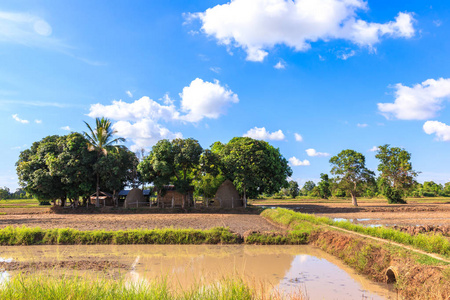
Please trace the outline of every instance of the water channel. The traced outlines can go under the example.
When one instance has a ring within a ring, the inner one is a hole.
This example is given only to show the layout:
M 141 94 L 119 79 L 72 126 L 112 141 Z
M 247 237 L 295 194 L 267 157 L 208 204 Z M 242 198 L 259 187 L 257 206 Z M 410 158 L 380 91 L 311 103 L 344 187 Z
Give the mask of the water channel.
M 75 245 L 71 246 L 6 246 L 0 247 L 0 261 L 33 262 L 78 261 L 84 260 L 95 261 L 114 261 L 129 265 L 128 269 L 123 272 L 127 280 L 134 281 L 150 281 L 165 276 L 174 287 L 188 288 L 193 285 L 206 284 L 225 278 L 236 276 L 243 278 L 251 284 L 262 285 L 266 288 L 288 293 L 300 290 L 305 291 L 309 299 L 397 299 L 397 295 L 387 285 L 374 283 L 347 266 L 334 257 L 312 246 L 266 246 L 244 245 Z M 7 280 L 8 276 L 15 273 L 6 271 L 0 274 L 0 280 Z

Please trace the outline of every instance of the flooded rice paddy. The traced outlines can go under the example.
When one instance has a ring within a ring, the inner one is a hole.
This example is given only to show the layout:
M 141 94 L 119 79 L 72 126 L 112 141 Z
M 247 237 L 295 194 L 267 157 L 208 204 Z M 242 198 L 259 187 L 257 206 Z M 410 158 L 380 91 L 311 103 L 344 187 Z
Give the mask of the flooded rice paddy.
M 58 272 L 73 272 L 97 276 L 120 276 L 131 282 L 147 282 L 164 277 L 173 288 L 188 288 L 194 285 L 206 285 L 224 278 L 243 277 L 249 284 L 269 290 L 275 289 L 284 293 L 302 291 L 311 299 L 397 299 L 396 294 L 388 289 L 387 285 L 374 283 L 354 271 L 332 256 L 312 246 L 265 246 L 243 245 L 76 245 L 69 246 L 18 246 L 0 247 L 0 260 L 4 269 L 0 276 L 0 281 L 8 280 L 9 277 L 19 272 L 52 274 L 57 276 Z M 17 268 L 8 270 L 8 264 L 33 266 L 29 270 Z M 86 268 L 86 261 L 95 264 L 94 268 Z M 107 268 L 115 268 L 114 275 Z M 105 263 L 105 269 L 97 268 Z M 80 268 L 75 268 L 79 262 Z

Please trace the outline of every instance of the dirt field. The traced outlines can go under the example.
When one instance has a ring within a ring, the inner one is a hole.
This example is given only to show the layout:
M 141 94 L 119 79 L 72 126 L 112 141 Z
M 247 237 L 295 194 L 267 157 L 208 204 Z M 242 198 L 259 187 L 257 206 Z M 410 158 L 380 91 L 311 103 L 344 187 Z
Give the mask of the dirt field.
M 27 214 L 26 211 L 19 214 L 16 209 L 14 214 L 0 215 L 0 228 L 11 226 L 20 226 L 48 228 L 66 228 L 68 227 L 81 230 L 120 230 L 144 228 L 148 229 L 172 227 L 181 228 L 208 229 L 214 227 L 228 227 L 233 231 L 242 234 L 249 230 L 270 231 L 280 231 L 280 228 L 271 224 L 263 218 L 256 214 L 208 214 L 204 213 L 198 214 L 194 213 L 180 214 L 115 214 L 110 213 L 100 214 L 54 214 L 56 213 Z
M 269 203 L 257 203 L 260 205 L 269 207 L 274 206 L 289 208 L 299 212 L 312 213 L 321 216 L 326 216 L 332 218 L 347 219 L 355 223 L 370 225 L 385 225 L 389 226 L 398 225 L 450 225 L 450 203 L 418 203 L 402 205 L 389 205 L 384 202 L 374 203 L 359 203 L 359 207 L 354 207 L 349 203 L 310 203 L 284 204 L 273 202 Z
M 205 229 L 220 226 L 228 227 L 232 230 L 241 234 L 249 230 L 271 231 L 280 229 L 267 221 L 255 213 L 247 213 L 243 210 L 236 213 L 172 213 L 161 211 L 157 213 L 136 213 L 124 211 L 120 213 L 78 213 L 72 214 L 72 209 L 62 209 L 65 213 L 51 213 L 50 207 L 0 207 L 0 213 L 7 213 L 0 216 L 0 229 L 9 226 L 38 226 L 42 228 L 60 228 L 69 227 L 81 230 L 103 229 L 108 230 L 118 230 L 144 228 L 163 228 L 167 227 Z M 353 207 L 350 202 L 341 202 L 337 203 L 331 200 L 326 203 L 322 201 L 313 201 L 279 202 L 266 200 L 254 203 L 259 206 L 271 207 L 276 206 L 283 207 L 306 213 L 311 213 L 332 218 L 345 219 L 364 225 L 407 226 L 425 225 L 442 226 L 450 226 L 450 203 L 414 203 L 403 205 L 389 205 L 384 201 L 359 201 L 359 207 Z

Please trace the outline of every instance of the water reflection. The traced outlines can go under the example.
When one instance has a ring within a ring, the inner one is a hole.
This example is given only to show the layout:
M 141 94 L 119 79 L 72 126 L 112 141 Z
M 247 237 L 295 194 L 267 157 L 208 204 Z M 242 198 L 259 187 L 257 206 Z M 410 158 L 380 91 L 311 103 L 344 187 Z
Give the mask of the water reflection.
M 37 246 L 15 247 L 0 247 L 0 253 L 5 257 L 10 257 L 16 261 L 86 261 L 117 261 L 130 266 L 125 270 L 121 270 L 130 286 L 143 284 L 162 277 L 167 279 L 167 283 L 173 287 L 208 286 L 224 278 L 243 278 L 251 284 L 258 286 L 264 285 L 267 290 L 275 289 L 288 293 L 306 289 L 309 299 L 362 299 L 366 296 L 370 299 L 394 299 L 395 295 L 387 290 L 386 286 L 373 283 L 346 266 L 339 260 L 318 249 L 311 246 L 263 246 L 241 245 L 98 245 L 75 245 L 71 246 Z

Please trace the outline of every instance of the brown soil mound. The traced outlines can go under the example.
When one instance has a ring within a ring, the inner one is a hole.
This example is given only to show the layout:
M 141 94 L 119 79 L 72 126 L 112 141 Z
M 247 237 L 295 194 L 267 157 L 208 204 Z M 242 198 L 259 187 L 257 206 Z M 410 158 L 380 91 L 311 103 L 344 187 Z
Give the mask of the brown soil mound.
M 125 200 L 124 207 L 127 208 L 134 207 L 138 207 L 138 203 L 146 202 L 146 200 L 141 189 L 137 188 L 133 188 L 128 194 Z
M 442 226 L 436 225 L 437 226 L 430 225 L 426 225 L 424 226 L 392 226 L 392 228 L 400 231 L 405 232 L 411 235 L 416 235 L 422 233 L 428 233 L 441 234 L 445 236 L 450 236 L 450 226 L 444 225 L 446 226 Z
M 94 261 L 84 260 L 82 261 L 70 261 L 48 262 L 0 262 L 0 270 L 5 270 L 9 271 L 18 270 L 35 270 L 54 269 L 58 268 L 80 270 L 91 270 L 100 271 L 113 268 L 116 269 L 120 268 L 125 269 L 129 268 L 129 266 L 118 262 L 110 261 Z
M 235 187 L 231 181 L 227 179 L 221 185 L 218 189 L 215 196 L 216 201 L 215 202 L 216 206 L 221 204 L 221 206 L 226 208 L 237 207 L 241 207 L 243 206 L 243 202 L 244 201 L 240 200 L 239 194 Z

